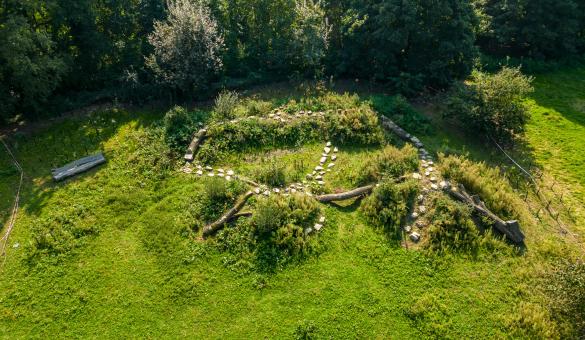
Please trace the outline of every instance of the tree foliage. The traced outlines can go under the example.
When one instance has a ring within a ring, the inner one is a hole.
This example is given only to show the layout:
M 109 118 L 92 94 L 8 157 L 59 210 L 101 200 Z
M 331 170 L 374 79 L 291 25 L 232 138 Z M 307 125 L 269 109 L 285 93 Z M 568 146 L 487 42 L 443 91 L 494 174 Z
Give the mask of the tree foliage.
M 186 0 L 168 0 L 168 16 L 166 20 L 154 23 L 154 31 L 149 37 L 149 43 L 153 46 L 154 51 L 147 61 L 147 65 L 153 72 L 157 80 L 162 84 L 176 90 L 185 92 L 200 91 L 208 87 L 210 81 L 222 68 L 221 50 L 223 46 L 223 39 L 219 33 L 217 23 L 208 9 L 201 4 Z
M 489 74 L 478 71 L 474 71 L 469 82 L 455 87 L 451 92 L 446 101 L 446 116 L 459 121 L 472 133 L 480 133 L 505 142 L 509 142 L 518 134 L 523 132 L 528 119 L 528 113 L 523 101 L 526 95 L 533 91 L 531 83 L 533 78 L 523 75 L 519 68 L 506 67 L 494 74 Z

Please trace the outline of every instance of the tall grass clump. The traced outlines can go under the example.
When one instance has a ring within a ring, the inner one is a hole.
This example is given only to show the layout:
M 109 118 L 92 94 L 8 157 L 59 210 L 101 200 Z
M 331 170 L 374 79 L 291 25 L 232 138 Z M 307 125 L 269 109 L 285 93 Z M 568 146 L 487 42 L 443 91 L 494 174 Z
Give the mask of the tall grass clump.
M 385 147 L 379 152 L 374 153 L 367 158 L 360 169 L 355 173 L 351 175 L 355 184 L 360 185 L 364 185 L 373 183 L 385 178 L 397 178 L 407 173 L 417 171 L 419 163 L 417 151 L 412 145 L 408 144 L 401 149 L 389 145 Z
M 283 163 L 279 161 L 274 158 L 270 158 L 265 165 L 257 169 L 255 174 L 255 178 L 260 182 L 272 187 L 281 187 L 285 186 L 286 182 L 286 167 Z
M 462 156 L 449 156 L 439 155 L 440 160 L 439 164 L 439 168 L 442 174 L 445 178 L 457 183 L 463 184 L 470 193 L 477 195 L 483 200 L 488 208 L 505 220 L 512 219 L 520 219 L 529 220 L 526 217 L 526 210 L 521 200 L 507 181 L 502 177 L 497 169 L 488 167 L 484 162 L 476 163 L 469 160 Z
M 365 199 L 360 208 L 363 214 L 370 223 L 378 227 L 382 227 L 387 232 L 391 234 L 395 234 L 399 231 L 402 224 L 414 202 L 419 190 L 418 183 L 412 180 L 397 184 L 390 180 L 385 180 L 377 186 L 369 197 Z
M 216 120 L 224 120 L 231 119 L 235 118 L 235 111 L 237 106 L 239 102 L 239 94 L 234 91 L 222 91 L 215 100 L 213 111 L 213 115 Z
M 209 177 L 204 180 L 204 193 L 203 198 L 201 201 L 201 215 L 206 222 L 210 222 L 218 218 L 224 212 L 232 206 L 239 196 L 241 194 L 246 190 L 243 184 L 238 181 L 226 181 L 225 179 L 216 177 Z

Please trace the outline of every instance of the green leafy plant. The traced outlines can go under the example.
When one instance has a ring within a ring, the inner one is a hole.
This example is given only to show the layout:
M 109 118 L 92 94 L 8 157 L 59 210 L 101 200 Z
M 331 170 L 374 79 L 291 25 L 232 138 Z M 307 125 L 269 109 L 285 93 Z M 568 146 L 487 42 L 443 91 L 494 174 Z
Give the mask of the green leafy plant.
M 239 93 L 232 91 L 222 91 L 215 100 L 215 104 L 213 110 L 214 114 L 214 118 L 218 120 L 222 120 L 233 119 L 235 116 L 235 110 L 239 102 Z
M 417 171 L 419 165 L 417 150 L 409 144 L 400 149 L 393 146 L 387 146 L 379 152 L 375 153 L 367 158 L 360 169 L 353 176 L 353 182 L 359 185 L 366 185 L 380 180 L 385 177 L 392 178 L 397 178 L 409 172 Z
M 391 234 L 396 234 L 399 230 L 410 208 L 414 203 L 418 190 L 418 184 L 413 181 L 408 181 L 403 183 L 397 184 L 389 180 L 380 183 L 374 190 L 370 196 L 363 201 L 360 209 L 368 221 L 374 225 L 382 228 Z
M 256 172 L 255 177 L 259 182 L 266 184 L 272 187 L 281 187 L 285 186 L 286 182 L 286 169 L 285 165 L 278 161 L 274 158 L 270 158 L 263 167 L 259 168 Z
M 188 143 L 193 131 L 193 121 L 185 108 L 179 106 L 175 106 L 164 115 L 163 123 L 165 134 L 165 138 L 167 142 L 172 148 L 183 147 Z

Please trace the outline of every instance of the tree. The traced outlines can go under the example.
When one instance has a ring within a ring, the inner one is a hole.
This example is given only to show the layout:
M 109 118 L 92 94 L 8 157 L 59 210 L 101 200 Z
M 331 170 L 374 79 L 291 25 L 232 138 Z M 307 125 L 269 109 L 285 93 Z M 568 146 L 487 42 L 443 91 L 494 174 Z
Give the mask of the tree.
M 522 74 L 519 68 L 505 67 L 495 74 L 489 74 L 478 71 L 474 71 L 469 82 L 454 87 L 447 98 L 445 115 L 460 122 L 473 134 L 479 133 L 496 139 L 502 142 L 510 142 L 518 134 L 523 132 L 529 116 L 523 101 L 527 95 L 533 91 L 532 78 Z
M 585 3 L 581 0 L 474 0 L 474 6 L 482 20 L 478 32 L 478 41 L 483 50 L 491 54 L 502 56 L 525 57 L 537 59 L 558 59 L 577 55 L 583 53 L 585 46 L 585 39 L 583 32 L 585 25 Z
M 187 0 L 168 0 L 168 16 L 166 20 L 154 23 L 154 32 L 147 38 L 155 51 L 148 57 L 147 64 L 159 82 L 165 86 L 183 93 L 197 92 L 207 88 L 212 77 L 218 73 L 222 67 L 221 51 L 224 46 L 223 39 L 219 33 L 217 23 L 212 17 L 209 9 L 200 4 Z
M 54 53 L 54 43 L 44 29 L 34 29 L 27 21 L 25 17 L 18 15 L 12 15 L 4 22 L 0 22 L 0 121 L 8 119 L 16 114 L 20 113 L 29 118 L 41 110 L 42 105 L 46 103 L 47 99 L 59 84 L 62 76 L 66 70 L 65 64 L 61 58 Z

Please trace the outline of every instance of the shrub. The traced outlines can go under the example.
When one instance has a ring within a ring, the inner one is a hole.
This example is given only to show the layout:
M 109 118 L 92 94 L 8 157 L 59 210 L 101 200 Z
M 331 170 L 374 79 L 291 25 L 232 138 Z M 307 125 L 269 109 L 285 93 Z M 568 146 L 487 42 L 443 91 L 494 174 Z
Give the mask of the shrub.
M 429 134 L 431 130 L 430 120 L 417 111 L 407 100 L 406 98 L 400 95 L 394 96 L 374 96 L 372 100 L 372 104 L 375 110 L 391 119 L 400 126 L 410 133 L 423 134 Z
M 165 139 L 170 146 L 174 148 L 180 147 L 184 148 L 189 142 L 193 129 L 192 119 L 188 113 L 183 107 L 175 106 L 165 114 L 163 121 L 165 132 Z
M 229 91 L 222 91 L 218 96 L 215 101 L 214 110 L 214 117 L 219 120 L 233 119 L 235 116 L 234 112 L 239 101 L 239 96 L 237 92 Z
M 136 178 L 147 178 L 158 179 L 163 178 L 172 170 L 174 163 L 171 154 L 171 150 L 165 139 L 165 132 L 160 128 L 134 130 L 128 138 L 133 144 L 133 149 L 128 154 L 127 162 L 130 166 L 130 168 Z
M 244 185 L 238 181 L 231 181 L 229 182 L 222 178 L 214 177 L 207 177 L 204 181 L 204 190 L 205 194 L 203 200 L 203 209 L 202 213 L 203 217 L 206 221 L 211 221 L 216 219 L 224 212 L 231 207 L 241 193 L 244 192 Z
M 381 151 L 367 158 L 356 174 L 352 175 L 354 183 L 358 185 L 366 185 L 380 180 L 385 177 L 392 178 L 400 177 L 406 173 L 416 171 L 419 165 L 417 150 L 408 143 L 401 150 L 393 146 L 387 146 Z
M 222 67 L 221 52 L 224 46 L 223 39 L 220 34 L 216 20 L 212 16 L 209 9 L 200 3 L 188 0 L 169 0 L 167 4 L 168 8 L 168 16 L 166 21 L 155 21 L 154 30 L 147 39 L 153 48 L 153 52 L 147 59 L 146 63 L 160 83 L 168 87 L 188 94 L 192 91 L 198 92 L 208 87 L 211 79 Z
M 369 197 L 365 199 L 361 206 L 361 211 L 369 222 L 376 226 L 383 227 L 386 232 L 393 233 L 397 233 L 400 229 L 402 223 L 410 208 L 414 203 L 418 190 L 418 184 L 413 181 L 408 181 L 403 183 L 397 184 L 389 180 L 381 182 Z
M 374 111 L 369 106 L 363 105 L 360 107 L 342 110 L 332 114 L 327 117 L 329 138 L 339 144 L 362 145 L 375 145 L 380 144 L 383 140 L 383 133 L 378 122 L 378 118 Z
M 473 72 L 469 83 L 455 86 L 445 101 L 445 116 L 460 121 L 469 132 L 474 134 L 481 133 L 504 142 L 509 142 L 518 134 L 522 132 L 528 119 L 528 111 L 522 101 L 533 89 L 531 85 L 532 78 L 523 75 L 519 68 L 511 68 L 505 67 L 496 74 L 488 74 L 478 71 Z
M 258 170 L 256 172 L 255 178 L 260 182 L 273 187 L 281 187 L 285 186 L 286 182 L 286 170 L 285 165 L 273 158 L 271 158 L 268 163 Z
M 453 201 L 442 195 L 435 198 L 433 202 L 433 208 L 431 212 L 431 224 L 428 230 L 428 240 L 425 246 L 433 252 L 442 253 L 451 251 L 458 252 L 475 252 L 479 244 L 479 232 L 471 218 L 471 209 L 467 206 Z

